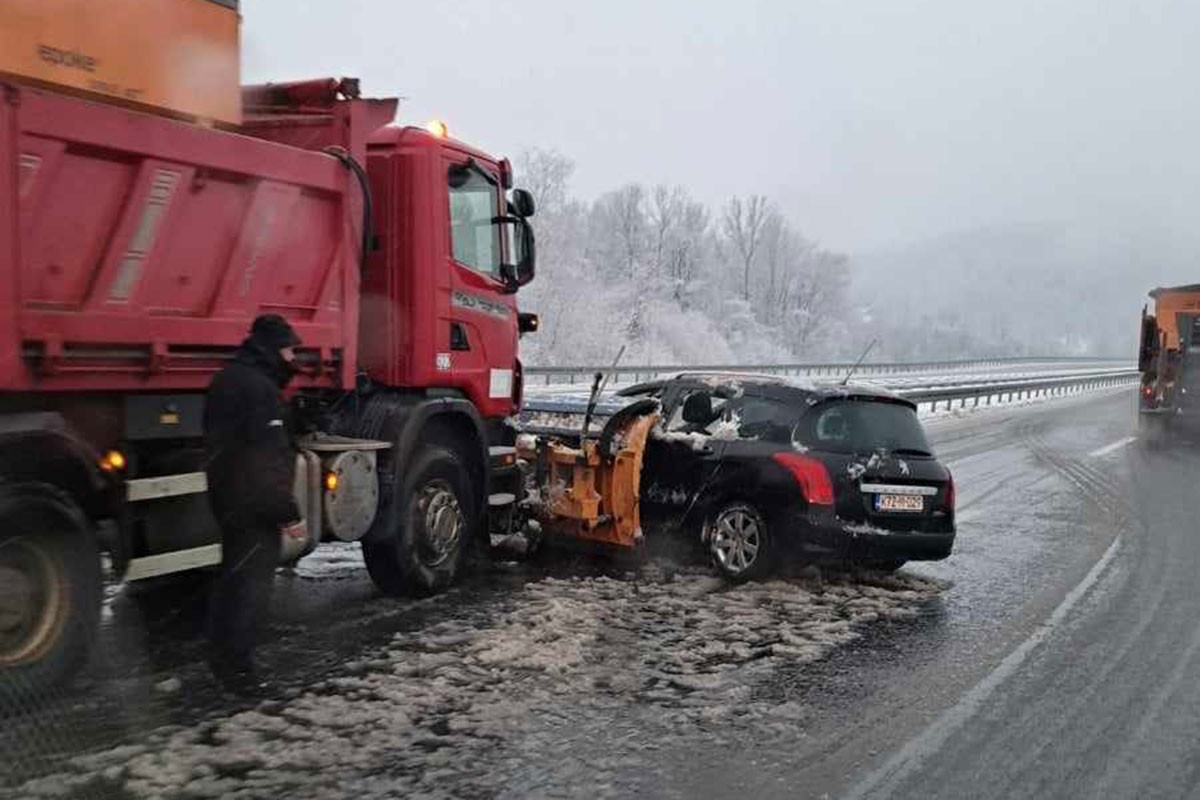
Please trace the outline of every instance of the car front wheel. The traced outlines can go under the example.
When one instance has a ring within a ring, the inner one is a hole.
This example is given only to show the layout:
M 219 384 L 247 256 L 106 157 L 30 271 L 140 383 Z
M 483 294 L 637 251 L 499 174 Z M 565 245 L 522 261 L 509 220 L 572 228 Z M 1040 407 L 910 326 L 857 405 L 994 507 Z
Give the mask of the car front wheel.
M 759 578 L 766 574 L 770 566 L 771 556 L 771 539 L 765 519 L 759 511 L 749 504 L 742 502 L 734 502 L 720 508 L 706 524 L 704 534 L 710 557 L 714 565 L 723 576 L 733 581 L 738 582 Z

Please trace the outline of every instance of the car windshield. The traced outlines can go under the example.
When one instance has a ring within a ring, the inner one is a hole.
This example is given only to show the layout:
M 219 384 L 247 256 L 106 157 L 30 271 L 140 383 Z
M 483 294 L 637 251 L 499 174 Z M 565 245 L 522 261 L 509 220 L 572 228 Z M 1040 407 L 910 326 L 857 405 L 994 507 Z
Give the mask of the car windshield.
M 869 400 L 844 400 L 822 405 L 813 411 L 798 428 L 796 437 L 799 444 L 819 450 L 850 453 L 872 452 L 880 449 L 917 456 L 932 455 L 932 451 L 915 411 L 911 407 L 893 402 Z

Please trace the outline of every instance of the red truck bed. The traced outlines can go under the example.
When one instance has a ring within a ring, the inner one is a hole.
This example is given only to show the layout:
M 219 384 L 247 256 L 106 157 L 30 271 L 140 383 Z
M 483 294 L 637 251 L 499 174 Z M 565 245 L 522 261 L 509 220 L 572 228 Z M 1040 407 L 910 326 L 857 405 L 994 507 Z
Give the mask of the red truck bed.
M 216 130 L 10 84 L 0 84 L 0 319 L 0 391 L 179 390 L 203 388 L 258 313 L 275 311 L 290 319 L 306 343 L 302 355 L 310 368 L 301 385 L 352 386 L 357 338 L 361 194 L 348 169 L 319 148 L 338 144 L 362 160 L 367 135 L 389 119 L 395 104 L 328 103 L 325 112 L 249 116 L 243 133 Z

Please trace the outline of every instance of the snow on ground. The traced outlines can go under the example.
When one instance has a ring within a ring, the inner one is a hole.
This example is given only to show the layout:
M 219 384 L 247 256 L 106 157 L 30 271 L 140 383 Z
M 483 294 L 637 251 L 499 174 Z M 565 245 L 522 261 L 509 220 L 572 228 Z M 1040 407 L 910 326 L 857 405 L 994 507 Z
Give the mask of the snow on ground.
M 327 542 L 321 544 L 311 553 L 300 560 L 294 569 L 296 575 L 302 578 L 314 579 L 335 577 L 354 572 L 360 572 L 365 569 L 360 542 Z
M 79 796 L 98 789 L 129 797 L 298 797 L 493 796 L 529 778 L 531 761 L 545 760 L 546 774 L 561 773 L 556 757 L 579 759 L 595 797 L 603 795 L 605 760 L 593 751 L 597 734 L 630 758 L 643 758 L 659 737 L 696 732 L 714 724 L 752 726 L 758 735 L 770 735 L 773 726 L 797 725 L 803 708 L 754 691 L 777 670 L 814 661 L 885 620 L 904 624 L 947 588 L 944 583 L 904 574 L 823 575 L 813 567 L 795 578 L 732 587 L 702 569 L 674 570 L 652 565 L 618 579 L 604 576 L 546 577 L 525 584 L 498 605 L 479 604 L 417 630 L 398 632 L 388 644 L 342 667 L 341 674 L 277 701 L 188 727 L 163 727 L 130 744 L 68 760 L 58 772 L 16 788 L 16 797 Z M 619 736 L 603 734 L 634 714 L 637 732 Z M 433 600 L 449 610 L 453 595 Z

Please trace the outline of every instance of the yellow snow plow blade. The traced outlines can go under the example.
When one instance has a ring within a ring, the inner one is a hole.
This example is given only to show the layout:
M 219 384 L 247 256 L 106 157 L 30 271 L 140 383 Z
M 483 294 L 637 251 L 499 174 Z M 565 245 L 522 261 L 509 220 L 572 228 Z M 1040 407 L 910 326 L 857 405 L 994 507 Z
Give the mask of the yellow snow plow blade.
M 536 481 L 541 500 L 532 507 L 533 515 L 548 533 L 569 536 L 624 547 L 635 547 L 642 538 L 639 508 L 640 477 L 646 442 L 650 431 L 659 418 L 659 413 L 655 412 L 624 420 L 612 431 L 606 431 L 600 440 L 588 440 L 579 448 L 552 440 L 540 440 L 532 447 L 519 447 L 519 457 L 537 465 Z

